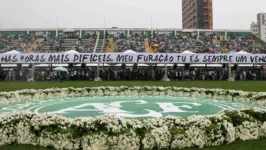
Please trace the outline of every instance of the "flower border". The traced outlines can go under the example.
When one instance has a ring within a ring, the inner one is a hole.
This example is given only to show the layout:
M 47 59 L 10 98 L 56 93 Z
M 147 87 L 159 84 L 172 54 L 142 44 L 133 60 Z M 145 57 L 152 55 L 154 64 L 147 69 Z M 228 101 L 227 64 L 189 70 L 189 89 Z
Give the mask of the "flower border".
M 36 100 L 40 100 L 48 98 L 60 98 L 71 97 L 92 96 L 126 96 L 130 95 L 139 96 L 179 96 L 201 98 L 208 98 L 220 100 L 227 100 L 232 101 L 245 102 L 262 106 L 266 106 L 266 92 L 248 92 L 237 90 L 216 89 L 194 88 L 171 87 L 149 86 L 140 86 L 128 87 L 124 86 L 116 87 L 109 86 L 105 87 L 95 87 L 75 88 L 71 87 L 67 88 L 61 88 L 41 89 L 37 90 L 33 89 L 26 89 L 17 91 L 9 92 L 0 92 L 0 106 L 11 104 L 19 102 L 26 102 Z
M 111 115 L 100 116 L 93 118 L 77 118 L 73 119 L 55 115 L 41 114 L 24 111 L 9 113 L 11 114 L 0 115 L 0 145 L 13 144 L 24 144 L 37 145 L 45 147 L 53 147 L 57 149 L 76 149 L 93 150 L 97 149 L 106 150 L 112 149 L 119 150 L 129 150 L 163 148 L 172 149 L 181 148 L 214 146 L 231 143 L 238 139 L 243 140 L 257 139 L 261 137 L 266 137 L 266 112 L 261 110 L 251 109 L 238 109 L 236 110 L 225 110 L 218 114 L 209 116 L 191 116 L 186 119 L 174 116 L 169 116 L 162 118 L 154 118 L 145 120 L 131 119 L 126 119 Z M 247 92 L 234 90 L 191 88 L 165 87 L 152 87 L 148 86 L 138 87 L 99 87 L 77 88 L 57 88 L 37 90 L 25 90 L 10 92 L 0 92 L 0 105 L 5 105 L 20 102 L 24 102 L 49 98 L 58 98 L 78 96 L 122 96 L 129 95 L 140 96 L 144 95 L 161 96 L 179 96 L 200 97 L 245 102 L 265 106 L 266 104 L 266 92 Z

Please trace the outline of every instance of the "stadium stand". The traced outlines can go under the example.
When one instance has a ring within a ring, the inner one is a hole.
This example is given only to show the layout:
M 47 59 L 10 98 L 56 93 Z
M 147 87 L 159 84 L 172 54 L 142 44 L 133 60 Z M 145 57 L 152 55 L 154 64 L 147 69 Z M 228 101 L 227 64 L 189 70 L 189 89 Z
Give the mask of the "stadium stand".
M 106 29 L 106 34 L 104 35 L 103 29 L 57 29 L 59 30 L 53 29 L 41 29 L 38 31 L 26 30 L 22 29 L 18 31 L 6 30 L 1 30 L 0 37 L 1 35 L 0 48 L 0 52 L 6 52 L 12 50 L 17 50 L 21 52 L 63 52 L 72 49 L 82 52 L 123 52 L 130 49 L 139 52 L 145 52 L 152 53 L 156 52 L 165 53 L 180 53 L 187 50 L 197 53 L 220 53 L 240 51 L 245 51 L 251 53 L 266 53 L 266 43 L 254 35 L 252 35 L 250 31 L 227 30 L 188 30 L 166 29 L 155 29 L 151 30 L 145 29 Z
M 106 31 L 99 29 L 83 29 L 66 32 L 62 29 L 55 30 L 51 29 L 40 29 L 40 31 L 33 31 L 29 30 L 21 31 L 15 31 L 1 30 L 0 37 L 0 52 L 2 53 L 14 50 L 24 53 L 30 52 L 41 53 L 62 53 L 71 50 L 75 50 L 79 52 L 89 53 L 114 52 L 124 52 L 130 49 L 136 52 L 161 53 L 181 53 L 187 50 L 196 53 L 225 53 L 241 51 L 245 51 L 251 53 L 266 53 L 266 43 L 254 35 L 249 31 L 227 30 L 188 30 L 166 29 L 156 29 L 152 30 L 144 29 L 106 29 Z M 99 76 L 104 80 L 161 80 L 165 73 L 164 64 L 151 65 L 145 64 L 105 64 L 100 67 Z M 172 80 L 228 80 L 228 68 L 220 64 L 213 65 L 211 64 L 204 65 L 200 64 L 180 65 L 182 64 L 168 64 L 168 78 Z M 232 75 L 235 80 L 266 80 L 266 72 L 263 66 L 259 65 L 240 65 L 236 66 L 232 65 Z M 73 65 L 63 64 L 70 70 L 64 74 L 64 80 L 93 80 L 97 75 L 97 64 L 87 64 L 83 65 L 79 64 Z M 23 80 L 24 81 L 29 79 L 31 66 L 23 64 L 20 68 L 17 64 L 9 65 L 2 64 L 0 68 L 0 80 L 9 81 Z M 38 81 L 47 80 L 55 80 L 59 79 L 59 73 L 51 69 L 58 64 L 49 65 L 43 64 L 41 65 L 36 65 L 34 78 Z

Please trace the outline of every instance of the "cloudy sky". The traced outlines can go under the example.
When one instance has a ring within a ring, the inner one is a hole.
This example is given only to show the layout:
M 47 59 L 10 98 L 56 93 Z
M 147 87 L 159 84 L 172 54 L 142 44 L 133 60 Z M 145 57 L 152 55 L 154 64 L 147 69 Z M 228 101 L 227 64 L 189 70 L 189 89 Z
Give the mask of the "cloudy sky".
M 104 16 L 106 19 L 106 27 L 135 28 L 151 28 L 151 18 L 153 19 L 153 28 L 182 28 L 182 21 L 181 10 L 182 12 L 181 0 L 0 0 L 0 28 L 56 28 L 56 18 L 58 15 L 59 28 L 104 28 Z M 266 7 L 266 0 L 213 0 L 214 14 L 214 29 L 249 29 L 250 23 L 256 20 L 256 14 L 262 12 L 266 12 L 265 5 Z

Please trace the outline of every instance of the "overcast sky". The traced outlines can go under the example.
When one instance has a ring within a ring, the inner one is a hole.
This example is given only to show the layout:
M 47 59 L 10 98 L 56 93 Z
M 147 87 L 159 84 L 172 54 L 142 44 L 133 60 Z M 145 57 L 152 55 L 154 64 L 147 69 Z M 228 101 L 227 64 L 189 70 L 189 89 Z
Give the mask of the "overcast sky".
M 153 28 L 182 28 L 182 7 L 181 0 L 0 0 L 0 28 L 56 28 L 56 16 L 58 16 L 59 28 L 104 28 L 104 16 L 106 16 L 106 27 L 112 27 L 114 26 L 122 28 L 151 28 L 151 16 L 153 19 Z M 214 29 L 249 29 L 251 21 L 256 21 L 256 14 L 262 12 L 266 12 L 266 0 L 213 0 Z

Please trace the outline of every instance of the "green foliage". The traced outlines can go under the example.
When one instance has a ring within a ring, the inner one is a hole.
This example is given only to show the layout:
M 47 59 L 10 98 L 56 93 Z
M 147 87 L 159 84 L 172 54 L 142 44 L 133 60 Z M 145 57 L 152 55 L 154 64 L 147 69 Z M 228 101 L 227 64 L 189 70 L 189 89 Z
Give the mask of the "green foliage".
M 199 149 L 198 148 L 194 148 L 184 149 L 185 150 L 264 150 L 266 146 L 266 140 L 264 137 L 263 139 L 248 141 L 237 141 L 233 143 L 228 145 L 224 145 L 216 147 L 211 147 Z M 55 150 L 53 149 L 40 147 L 36 146 L 22 145 L 8 145 L 6 146 L 0 146 L 0 149 L 3 150 Z M 168 149 L 160 149 L 163 150 L 170 150 Z M 173 150 L 175 149 L 170 149 Z
M 251 110 L 244 110 L 244 114 L 245 113 L 249 115 L 253 118 L 259 121 L 264 122 L 266 121 L 266 112 L 260 112 L 256 111 L 249 109 Z
M 72 88 L 68 88 L 68 93 L 70 93 L 74 92 L 74 89 Z
M 169 131 L 171 135 L 176 135 L 185 134 L 185 130 L 174 128 L 170 128 Z
M 213 123 L 209 125 L 205 130 L 206 135 L 208 136 L 212 134 L 212 133 L 217 134 L 220 129 L 219 125 L 215 123 Z
M 149 133 L 147 129 L 144 127 L 140 128 L 138 128 L 135 130 L 137 135 L 142 139 L 143 137 L 144 139 L 145 134 Z
M 252 99 L 256 101 L 262 100 L 265 100 L 266 99 L 266 95 L 262 95 L 264 96 L 259 96 Z
M 89 94 L 90 90 L 91 92 L 91 88 L 85 88 Z
M 135 131 L 137 135 L 140 139 L 142 141 L 142 138 L 143 140 L 146 134 L 150 134 L 150 131 L 146 130 L 148 129 L 144 127 L 140 128 L 137 128 Z M 143 149 L 144 146 L 142 142 L 141 141 L 140 143 L 140 149 Z
M 236 97 L 241 95 L 238 93 L 234 93 L 230 95 L 232 95 L 232 97 Z
M 23 92 L 25 93 L 22 92 L 19 94 L 24 95 L 29 95 L 33 96 L 37 93 L 33 92 Z
M 208 95 L 212 95 L 213 97 L 214 93 L 215 92 L 208 90 L 204 92 L 206 93 L 204 94 Z
M 80 138 L 84 135 L 86 135 L 89 131 L 85 128 L 76 126 L 72 126 L 66 129 L 61 129 L 61 134 L 62 132 L 69 133 L 70 133 L 70 136 L 71 134 L 73 138 Z
M 251 98 L 253 95 L 254 94 L 250 93 L 247 95 L 247 98 Z
M 240 125 L 245 121 L 252 121 L 252 119 L 250 118 L 241 116 L 238 112 L 234 111 L 232 111 L 224 113 L 230 118 L 230 122 L 235 126 L 239 126 Z

